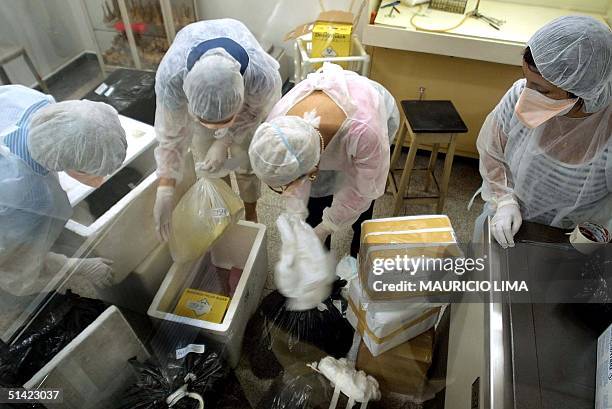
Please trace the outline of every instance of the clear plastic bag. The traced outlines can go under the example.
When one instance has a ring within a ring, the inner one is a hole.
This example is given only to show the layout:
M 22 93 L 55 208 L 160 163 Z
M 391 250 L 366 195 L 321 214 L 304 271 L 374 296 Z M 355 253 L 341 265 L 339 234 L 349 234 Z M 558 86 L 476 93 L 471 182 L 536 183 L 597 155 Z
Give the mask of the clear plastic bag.
M 381 396 L 378 383 L 374 378 L 354 368 L 354 363 L 342 358 L 338 360 L 328 356 L 317 362 L 292 366 L 277 378 L 268 392 L 260 402 L 257 409 L 319 409 L 354 408 L 356 402 L 360 403 L 357 407 L 365 409 L 370 400 L 379 400 Z
M 328 409 L 333 395 L 333 388 L 325 377 L 321 374 L 313 370 L 304 364 L 299 364 L 287 369 L 276 378 L 267 392 L 259 403 L 256 409 Z
M 172 228 L 169 243 L 172 256 L 175 262 L 186 262 L 195 260 L 202 256 L 207 250 L 223 233 L 228 226 L 244 216 L 244 207 L 242 201 L 224 181 L 219 179 L 200 178 L 184 195 L 175 208 L 172 217 Z
M 257 378 L 264 379 L 274 379 L 286 368 L 300 363 L 304 365 L 330 355 L 338 358 L 346 356 L 352 346 L 354 331 L 335 304 L 339 304 L 341 310 L 345 310 L 347 304 L 340 296 L 341 289 L 347 282 L 338 279 L 333 286 L 332 294 L 318 306 L 309 310 L 296 311 L 287 308 L 287 299 L 278 291 L 274 291 L 266 296 L 247 325 L 245 336 L 245 344 L 252 345 L 248 352 L 251 369 Z

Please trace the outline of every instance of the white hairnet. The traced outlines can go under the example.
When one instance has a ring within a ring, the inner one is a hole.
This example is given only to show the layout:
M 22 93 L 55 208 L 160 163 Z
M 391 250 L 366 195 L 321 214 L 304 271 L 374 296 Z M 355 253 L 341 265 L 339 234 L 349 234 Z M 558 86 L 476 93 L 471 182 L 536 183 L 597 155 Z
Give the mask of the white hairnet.
M 318 130 L 305 119 L 295 116 L 281 116 L 260 125 L 255 133 L 249 148 L 249 155 L 254 172 L 267 185 L 276 187 L 286 185 L 304 175 L 314 168 L 318 164 L 320 157 L 321 141 Z
M 33 115 L 28 136 L 28 148 L 33 159 L 47 169 L 54 171 L 74 170 L 97 176 L 105 176 L 112 173 L 120 167 L 124 160 L 126 155 L 127 144 L 125 132 L 120 123 L 117 112 L 113 107 L 104 103 L 83 100 L 79 101 L 66 101 L 46 106 Z
M 546 25 L 536 32 L 527 44 L 531 51 L 536 65 L 542 77 L 556 86 L 583 99 L 585 103 L 585 111 L 590 113 L 598 111 L 608 105 L 612 94 L 612 33 L 608 27 L 593 18 L 585 16 L 566 16 L 557 19 Z
M 201 119 L 212 123 L 221 122 L 229 119 L 239 112 L 244 99 L 244 80 L 240 72 L 240 64 L 223 49 L 217 48 L 207 52 L 199 59 L 185 77 L 183 88 L 188 101 L 189 111 Z
M 203 42 L 215 39 L 226 38 L 238 43 L 248 54 L 249 61 L 243 76 L 244 100 L 234 122 L 227 132 L 234 145 L 243 144 L 247 147 L 257 126 L 264 121 L 274 104 L 280 99 L 282 84 L 277 61 L 266 52 L 243 23 L 232 19 L 198 21 L 186 26 L 178 32 L 174 41 L 158 67 L 156 75 L 156 105 L 155 128 L 159 144 L 155 151 L 158 176 L 181 180 L 186 154 L 194 136 L 202 126 L 191 118 L 184 83 L 188 74 L 187 61 L 192 50 Z M 218 48 L 209 50 L 205 55 L 218 51 Z

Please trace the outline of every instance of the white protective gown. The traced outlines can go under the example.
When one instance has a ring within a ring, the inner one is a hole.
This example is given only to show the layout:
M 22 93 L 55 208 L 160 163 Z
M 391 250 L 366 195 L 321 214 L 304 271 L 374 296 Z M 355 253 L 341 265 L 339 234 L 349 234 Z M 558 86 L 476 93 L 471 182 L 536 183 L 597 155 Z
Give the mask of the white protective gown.
M 50 253 L 51 247 L 59 236 L 72 211 L 66 194 L 60 186 L 56 173 L 50 172 L 39 166 L 30 158 L 22 138 L 27 137 L 28 123 L 33 113 L 40 108 L 53 102 L 53 98 L 25 87 L 17 86 L 5 86 L 0 88 L 0 179 L 0 290 L 18 296 L 40 292 L 63 266 L 67 260 L 66 256 Z
M 573 228 L 578 222 L 593 221 L 612 227 L 612 106 L 608 105 L 586 118 L 555 117 L 534 129 L 529 129 L 517 118 L 514 109 L 526 82 L 523 78 L 514 84 L 487 118 L 480 132 L 477 143 L 480 159 L 480 171 L 483 178 L 482 197 L 487 203 L 487 214 L 493 214 L 497 203 L 503 200 L 515 200 L 519 203 L 523 219 L 561 228 Z
M 265 52 L 248 29 L 241 22 L 231 19 L 201 21 L 188 25 L 180 31 L 159 66 L 156 77 L 156 98 L 157 102 L 155 124 L 155 129 L 159 144 L 155 152 L 158 176 L 181 180 L 184 158 L 188 148 L 192 147 L 196 163 L 203 161 L 208 149 L 215 139 L 229 134 L 232 140 L 230 151 L 232 156 L 240 159 L 239 169 L 236 173 L 241 197 L 245 202 L 254 203 L 259 196 L 259 183 L 251 168 L 247 152 L 253 134 L 259 124 L 265 119 L 273 105 L 279 100 L 282 86 L 277 62 Z M 248 54 L 249 62 L 243 77 L 245 90 L 243 106 L 234 123 L 228 130 L 212 131 L 202 126 L 189 115 L 187 101 L 183 87 L 184 80 L 188 72 L 187 59 L 192 48 L 205 41 L 223 37 L 228 38 L 241 45 Z

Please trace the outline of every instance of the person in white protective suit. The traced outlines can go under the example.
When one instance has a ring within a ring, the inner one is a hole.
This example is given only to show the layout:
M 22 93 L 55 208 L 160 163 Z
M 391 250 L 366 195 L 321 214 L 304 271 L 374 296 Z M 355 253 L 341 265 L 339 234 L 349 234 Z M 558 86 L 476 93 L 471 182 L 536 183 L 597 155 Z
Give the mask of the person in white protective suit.
M 160 179 L 154 211 L 155 222 L 160 240 L 168 241 L 171 217 L 175 202 L 174 186 L 182 176 L 185 155 L 190 146 L 196 163 L 196 176 L 219 174 L 225 168 L 233 168 L 227 163 L 229 150 L 237 168 L 235 173 L 247 220 L 256 221 L 256 203 L 260 194 L 260 182 L 253 173 L 248 159 L 247 150 L 255 129 L 265 118 L 272 107 L 280 98 L 282 84 L 276 60 L 269 56 L 246 27 L 238 21 L 230 19 L 202 21 L 188 25 L 180 31 L 158 67 L 156 78 L 156 106 L 155 128 L 159 145 L 155 151 L 158 175 Z
M 372 217 L 373 201 L 384 194 L 390 159 L 390 143 L 399 127 L 399 112 L 393 96 L 381 85 L 335 64 L 326 63 L 317 72 L 311 74 L 283 97 L 273 109 L 268 118 L 257 130 L 248 150 L 253 170 L 261 180 L 273 189 L 292 199 L 288 201 L 289 210 L 307 215 L 306 221 L 314 227 L 318 237 L 328 244 L 331 233 L 343 227 L 352 225 L 354 235 L 351 247 L 351 256 L 358 253 L 361 222 Z
M 612 105 L 612 35 L 610 28 L 590 17 L 568 16 L 554 20 L 536 32 L 528 42 L 523 61 L 524 78 L 514 84 L 486 119 L 478 137 L 477 145 L 480 156 L 480 172 L 483 178 L 482 197 L 486 201 L 485 210 L 477 222 L 475 232 L 479 231 L 487 216 L 492 216 L 491 231 L 498 242 L 504 247 L 514 246 L 514 237 L 524 220 L 568 229 L 583 221 L 599 222 L 612 228 Z
M 0 199 L 0 291 L 16 296 L 35 294 L 42 291 L 52 278 L 64 268 L 71 267 L 69 271 L 84 276 L 95 285 L 104 286 L 112 283 L 112 269 L 110 261 L 98 258 L 74 259 L 51 252 L 51 247 L 59 236 L 72 211 L 66 192 L 60 187 L 57 172 L 64 171 L 82 183 L 97 187 L 103 182 L 104 177 L 116 171 L 125 160 L 127 141 L 116 110 L 107 104 L 89 101 L 68 101 L 56 103 L 52 97 L 19 85 L 0 86 Z

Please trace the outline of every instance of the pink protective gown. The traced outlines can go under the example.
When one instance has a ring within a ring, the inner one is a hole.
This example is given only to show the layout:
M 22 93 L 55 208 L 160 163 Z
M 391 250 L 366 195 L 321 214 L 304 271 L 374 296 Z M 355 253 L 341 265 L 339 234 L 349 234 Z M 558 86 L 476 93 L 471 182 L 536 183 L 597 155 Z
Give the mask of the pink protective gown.
M 346 119 L 323 152 L 319 163 L 320 177 L 314 182 L 301 183 L 298 188 L 286 193 L 306 201 L 309 196 L 318 197 L 334 195 L 332 206 L 323 211 L 323 223 L 333 231 L 356 222 L 361 213 L 369 208 L 371 202 L 384 194 L 390 159 L 390 140 L 394 137 L 399 125 L 399 113 L 392 95 L 379 84 L 353 72 L 343 70 L 340 66 L 326 63 L 319 71 L 311 74 L 303 81 L 298 84 L 277 103 L 268 117 L 268 121 L 280 116 L 284 116 L 297 103 L 315 91 L 323 91 L 345 112 Z

